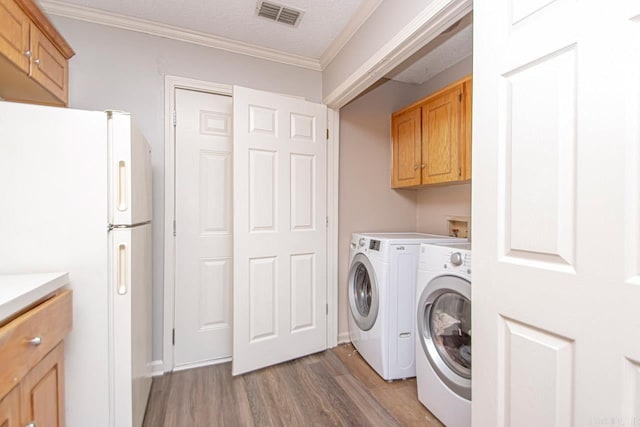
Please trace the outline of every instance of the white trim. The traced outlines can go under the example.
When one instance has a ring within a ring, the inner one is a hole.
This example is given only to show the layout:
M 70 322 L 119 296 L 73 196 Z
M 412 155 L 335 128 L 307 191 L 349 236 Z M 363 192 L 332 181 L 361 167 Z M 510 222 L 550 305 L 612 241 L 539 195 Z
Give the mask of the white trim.
M 339 109 L 408 58 L 427 43 L 443 32 L 447 28 L 459 20 L 472 10 L 472 0 L 435 0 L 417 16 L 395 36 L 385 44 L 337 87 L 324 98 L 324 102 L 329 108 Z
M 344 47 L 360 28 L 368 19 L 383 1 L 384 0 L 365 0 L 357 10 L 350 20 L 340 33 L 323 52 L 320 58 L 320 64 L 322 71 L 327 66 Z
M 231 362 L 233 357 L 225 357 L 223 358 L 203 361 L 186 364 L 174 367 L 174 372 L 203 367 L 214 365 Z
M 70 4 L 55 0 L 43 0 L 38 3 L 47 14 L 60 16 L 122 29 L 139 32 L 152 35 L 214 48 L 258 58 L 309 69 L 317 71 L 321 71 L 320 61 L 318 59 L 289 53 L 234 40 L 206 33 L 114 13 L 88 7 Z
M 163 360 L 154 360 L 151 365 L 152 371 L 152 377 L 155 377 L 164 375 L 164 364 Z
M 342 344 L 349 343 L 351 342 L 350 337 L 348 332 L 343 332 L 338 335 L 338 344 Z
M 328 306 L 327 323 L 327 348 L 336 347 L 338 339 L 338 291 L 339 287 L 338 274 L 338 236 L 339 226 L 338 222 L 339 214 L 338 208 L 339 200 L 339 110 L 327 109 L 327 126 L 329 133 L 327 152 L 327 215 L 328 219 L 327 242 L 327 302 Z
M 173 112 L 175 108 L 175 90 L 179 88 L 228 95 L 232 95 L 232 86 L 216 84 L 188 78 L 166 75 L 165 80 L 165 86 L 164 90 L 165 102 L 165 189 L 164 242 L 164 270 L 163 351 L 164 371 L 169 372 L 174 370 L 172 335 L 174 326 L 175 316 L 175 242 L 173 232 L 173 223 L 175 216 L 175 136 L 173 124 Z

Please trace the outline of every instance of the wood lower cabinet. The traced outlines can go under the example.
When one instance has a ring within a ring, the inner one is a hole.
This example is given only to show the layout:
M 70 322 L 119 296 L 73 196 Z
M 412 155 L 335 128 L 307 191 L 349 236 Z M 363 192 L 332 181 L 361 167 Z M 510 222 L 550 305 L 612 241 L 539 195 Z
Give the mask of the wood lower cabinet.
M 63 338 L 71 328 L 71 291 L 64 291 L 31 309 L 8 323 L 0 327 L 0 364 L 3 368 L 0 372 L 0 427 L 24 426 L 51 427 L 65 427 L 64 386 L 64 355 Z
M 471 173 L 471 78 L 467 77 L 408 107 L 392 114 L 392 188 L 416 187 L 433 184 L 451 183 L 470 180 Z
M 16 427 L 20 426 L 20 392 L 19 387 L 16 387 L 0 401 L 0 426 L 5 427 Z
M 0 97 L 7 100 L 56 105 L 66 105 L 68 101 L 68 59 L 74 55 L 73 50 L 56 30 L 48 19 L 32 0 L 0 0 Z
M 37 364 L 28 373 L 20 383 L 21 419 L 24 426 L 34 422 L 37 427 L 64 427 L 64 349 L 61 342 Z

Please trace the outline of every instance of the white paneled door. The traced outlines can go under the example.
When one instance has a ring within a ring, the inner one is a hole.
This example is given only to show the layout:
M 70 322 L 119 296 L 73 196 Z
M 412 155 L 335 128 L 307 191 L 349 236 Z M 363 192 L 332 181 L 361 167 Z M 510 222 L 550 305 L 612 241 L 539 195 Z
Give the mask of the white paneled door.
M 474 263 L 472 291 L 473 311 L 473 373 L 472 409 L 473 426 L 628 426 L 640 424 L 640 234 L 640 140 L 638 126 L 640 115 L 640 1 L 512 0 L 474 1 L 473 209 Z
M 327 149 L 326 136 L 327 107 L 295 98 L 233 86 L 234 140 L 234 310 L 233 375 L 239 374 L 326 349 L 326 198 Z
M 230 357 L 232 353 L 233 231 L 232 199 L 233 195 L 232 124 L 232 98 L 227 96 L 181 89 L 175 89 L 176 116 L 175 137 L 176 144 L 175 235 L 176 260 L 175 295 L 175 331 L 174 364 L 176 368 L 194 366 L 218 359 Z

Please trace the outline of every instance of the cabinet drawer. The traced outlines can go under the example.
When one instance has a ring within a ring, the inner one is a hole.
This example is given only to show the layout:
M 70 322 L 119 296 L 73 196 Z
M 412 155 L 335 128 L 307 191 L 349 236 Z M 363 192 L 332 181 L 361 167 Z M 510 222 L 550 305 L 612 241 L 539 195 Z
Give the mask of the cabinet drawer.
M 60 342 L 71 329 L 72 321 L 72 303 L 71 291 L 67 290 L 44 302 L 0 328 L 0 367 L 0 399 L 24 377 L 26 373 Z

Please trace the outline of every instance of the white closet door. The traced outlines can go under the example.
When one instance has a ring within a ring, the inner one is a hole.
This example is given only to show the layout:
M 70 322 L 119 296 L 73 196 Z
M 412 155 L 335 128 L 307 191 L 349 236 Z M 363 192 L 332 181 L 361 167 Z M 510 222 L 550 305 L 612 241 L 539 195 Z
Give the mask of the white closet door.
M 473 193 L 473 364 L 472 417 L 474 426 L 555 426 L 636 425 L 640 420 L 640 285 L 640 141 L 638 129 L 640 93 L 640 1 L 494 0 L 474 2 Z
M 174 363 L 176 368 L 196 366 L 218 359 L 231 357 L 232 349 L 232 302 L 233 282 L 232 253 L 233 249 L 232 180 L 232 97 L 188 90 L 176 89 L 176 204 L 175 208 L 176 228 L 175 329 Z
M 234 86 L 234 316 L 233 371 L 235 375 L 306 355 L 326 348 L 326 147 L 326 106 L 296 98 Z

